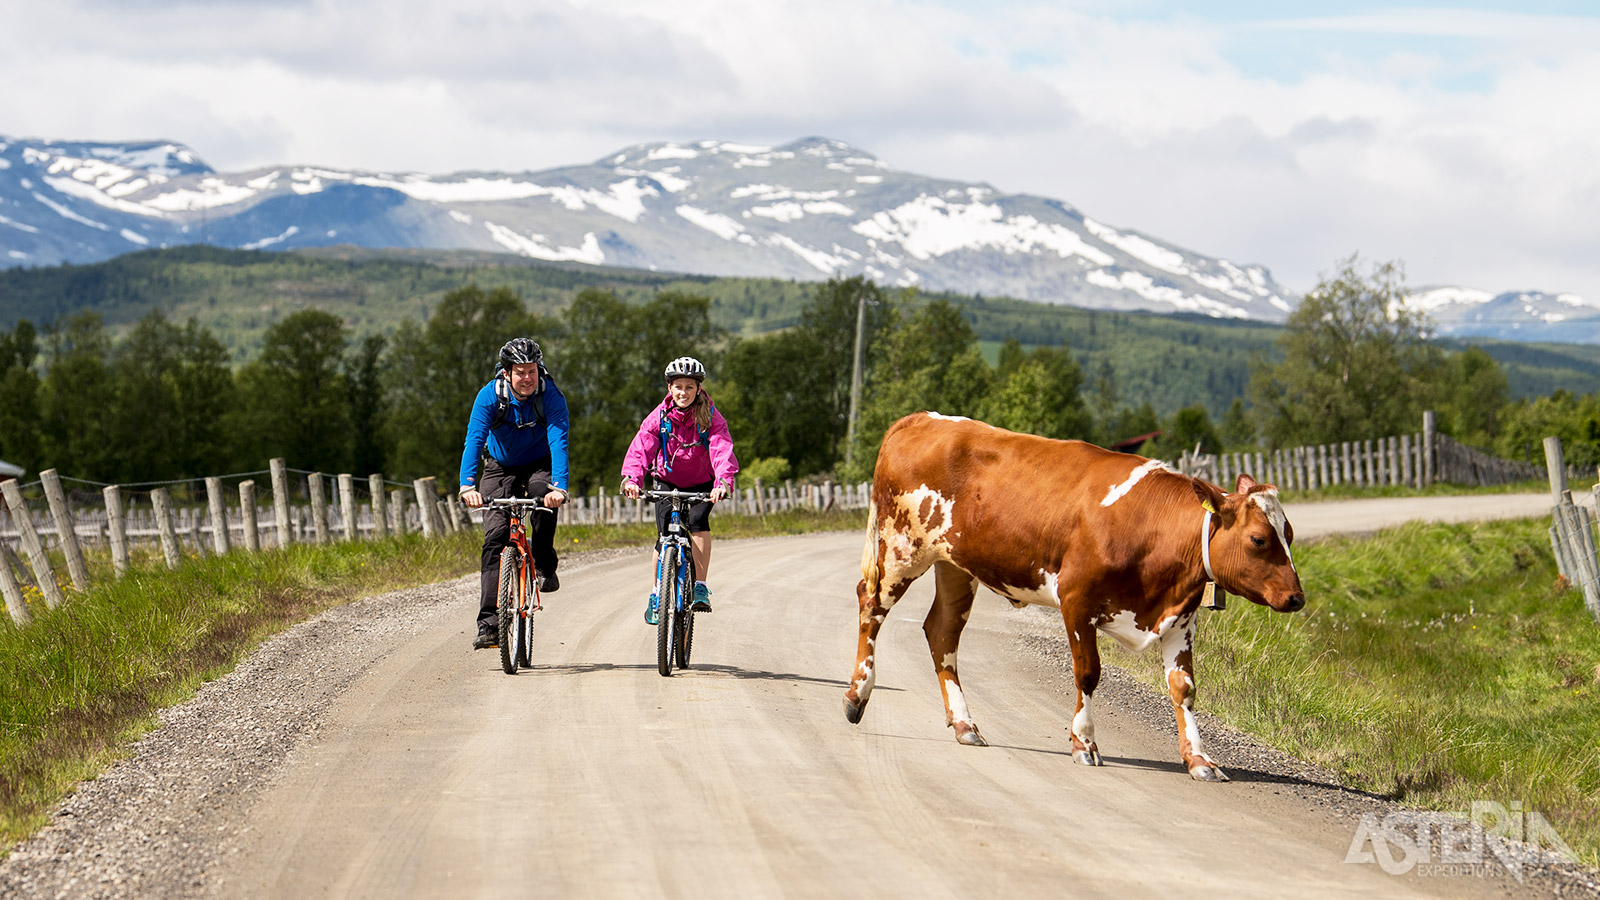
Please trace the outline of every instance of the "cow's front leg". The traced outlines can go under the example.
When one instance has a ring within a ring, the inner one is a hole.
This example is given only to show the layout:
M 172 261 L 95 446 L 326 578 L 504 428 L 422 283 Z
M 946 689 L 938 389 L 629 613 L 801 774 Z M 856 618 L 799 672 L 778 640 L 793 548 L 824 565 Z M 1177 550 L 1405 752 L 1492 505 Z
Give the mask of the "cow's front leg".
M 1192 612 L 1179 618 L 1160 638 L 1161 647 L 1167 682 L 1174 708 L 1180 754 L 1192 778 L 1199 781 L 1224 782 L 1229 780 L 1224 771 L 1204 753 L 1194 715 L 1193 641 L 1197 623 L 1196 614 Z
M 1077 703 L 1071 727 L 1074 760 L 1083 765 L 1102 766 L 1100 754 L 1094 738 L 1094 726 L 1092 712 L 1092 698 L 1100 677 L 1100 662 L 1096 640 L 1096 630 L 1090 623 L 1068 623 L 1067 629 L 1077 691 Z
M 954 729 L 958 743 L 975 746 L 986 746 L 966 703 L 957 672 L 957 652 L 961 634 L 970 616 L 978 582 L 970 575 L 949 561 L 935 562 L 936 596 L 924 623 L 924 630 L 942 691 L 947 715 L 947 725 Z

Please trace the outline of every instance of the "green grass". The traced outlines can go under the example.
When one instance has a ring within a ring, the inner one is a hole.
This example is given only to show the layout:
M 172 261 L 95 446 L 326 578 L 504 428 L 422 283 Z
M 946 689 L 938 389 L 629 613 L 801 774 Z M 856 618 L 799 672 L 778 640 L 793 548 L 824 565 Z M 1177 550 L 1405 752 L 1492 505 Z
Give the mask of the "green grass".
M 46 822 L 47 811 L 83 779 L 90 778 L 125 754 L 128 746 L 157 724 L 156 711 L 190 698 L 202 683 L 226 673 L 266 638 L 330 607 L 389 590 L 435 582 L 476 570 L 482 531 L 471 529 L 431 541 L 415 535 L 353 544 L 297 545 L 286 550 L 187 560 L 179 570 L 167 570 L 156 551 L 139 554 L 128 576 L 113 579 L 108 559 L 89 553 L 92 589 L 68 594 L 67 604 L 48 611 L 35 587 L 26 588 L 34 623 L 21 629 L 0 615 L 0 849 L 28 835 Z M 747 537 L 862 528 L 864 510 L 824 512 L 792 511 L 764 517 L 718 516 L 715 529 L 720 537 Z M 562 525 L 557 533 L 561 552 L 648 544 L 654 539 L 653 522 L 617 526 Z M 58 557 L 57 578 L 66 579 Z
M 1292 503 L 1304 503 L 1340 500 L 1360 500 L 1380 498 L 1398 498 L 1532 493 L 1549 493 L 1548 480 L 1539 479 L 1498 485 L 1462 485 L 1439 482 L 1424 488 L 1395 485 L 1363 487 L 1352 484 L 1332 485 L 1314 490 L 1280 490 L 1283 500 Z M 1230 482 L 1226 487 L 1231 490 L 1233 486 Z
M 1406 525 L 1367 539 L 1332 539 L 1296 549 L 1309 604 L 1302 614 L 1279 614 L 1235 598 L 1227 611 L 1204 615 L 1196 645 L 1201 708 L 1289 753 L 1333 770 L 1346 785 L 1430 809 L 1465 810 L 1473 800 L 1519 801 L 1543 814 L 1588 865 L 1600 861 L 1600 630 L 1584 608 L 1580 592 L 1558 582 L 1547 536 L 1548 520 Z M 1107 657 L 1163 691 L 1165 682 L 1150 659 L 1113 648 Z

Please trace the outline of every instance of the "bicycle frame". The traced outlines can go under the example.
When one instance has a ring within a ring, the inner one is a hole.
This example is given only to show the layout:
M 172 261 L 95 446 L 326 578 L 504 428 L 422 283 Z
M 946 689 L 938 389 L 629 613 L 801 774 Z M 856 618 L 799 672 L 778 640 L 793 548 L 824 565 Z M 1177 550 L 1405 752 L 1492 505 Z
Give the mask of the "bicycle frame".
M 658 596 L 662 593 L 664 554 L 660 552 L 670 543 L 678 548 L 678 571 L 671 573 L 673 578 L 692 586 L 692 577 L 685 582 L 683 578 L 684 571 L 693 572 L 693 559 L 692 542 L 682 520 L 682 512 L 687 503 L 710 499 L 709 494 L 678 491 L 653 491 L 641 491 L 640 496 L 648 500 L 670 500 L 672 504 L 667 533 L 660 537 L 656 563 L 656 589 Z M 682 590 L 675 592 L 676 600 L 674 614 L 683 613 L 693 598 L 686 599 Z
M 485 504 L 487 509 L 502 509 L 508 514 L 509 546 L 502 552 L 501 587 L 497 599 L 502 669 L 513 676 L 519 667 L 531 666 L 532 657 L 533 614 L 542 609 L 541 593 L 538 588 L 537 573 L 528 536 L 523 524 L 526 509 L 542 510 L 553 515 L 555 511 L 545 507 L 542 498 L 499 498 Z M 515 565 L 515 572 L 508 581 L 507 564 Z

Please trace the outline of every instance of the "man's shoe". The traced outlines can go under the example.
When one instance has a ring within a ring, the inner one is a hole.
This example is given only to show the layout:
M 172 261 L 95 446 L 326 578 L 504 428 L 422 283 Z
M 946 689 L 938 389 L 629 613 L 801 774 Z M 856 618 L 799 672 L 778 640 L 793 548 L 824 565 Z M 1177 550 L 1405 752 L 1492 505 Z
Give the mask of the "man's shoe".
M 693 589 L 693 600 L 689 611 L 710 613 L 712 610 L 709 600 L 710 589 L 703 583 L 697 582 Z
M 473 642 L 473 649 L 483 649 L 494 648 L 498 646 L 498 638 L 497 631 L 480 629 L 476 637 Z
M 560 583 L 556 573 L 553 571 L 547 574 L 541 574 L 539 580 L 539 589 L 541 593 L 552 593 L 558 591 Z
M 645 615 L 645 619 L 648 624 L 654 626 L 659 624 L 659 602 L 657 593 L 653 593 L 649 595 L 647 609 Z

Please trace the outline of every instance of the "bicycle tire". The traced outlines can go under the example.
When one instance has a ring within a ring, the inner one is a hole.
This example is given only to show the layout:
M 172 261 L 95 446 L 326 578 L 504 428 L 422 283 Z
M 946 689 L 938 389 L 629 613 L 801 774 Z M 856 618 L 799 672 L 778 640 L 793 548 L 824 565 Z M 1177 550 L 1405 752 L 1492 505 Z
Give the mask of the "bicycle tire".
M 661 676 L 668 676 L 672 675 L 671 644 L 671 622 L 675 619 L 677 611 L 676 582 L 677 548 L 669 544 L 662 548 L 661 565 L 662 575 L 658 602 L 657 643 L 658 671 Z
M 520 618 L 520 626 L 518 664 L 521 668 L 531 668 L 532 660 L 532 645 L 534 630 L 534 616 L 537 604 L 530 602 Z
M 521 562 L 520 555 L 515 547 L 507 547 L 501 552 L 500 581 L 498 596 L 498 638 L 502 669 L 507 675 L 515 675 L 517 671 L 517 649 L 515 645 L 518 637 L 518 629 L 516 623 L 517 580 L 520 574 Z
M 676 629 L 676 661 L 678 669 L 686 669 L 689 664 L 692 645 L 692 637 L 694 614 L 691 608 L 694 599 L 695 569 L 692 555 L 682 564 L 679 576 L 679 594 L 683 599 L 682 621 Z

